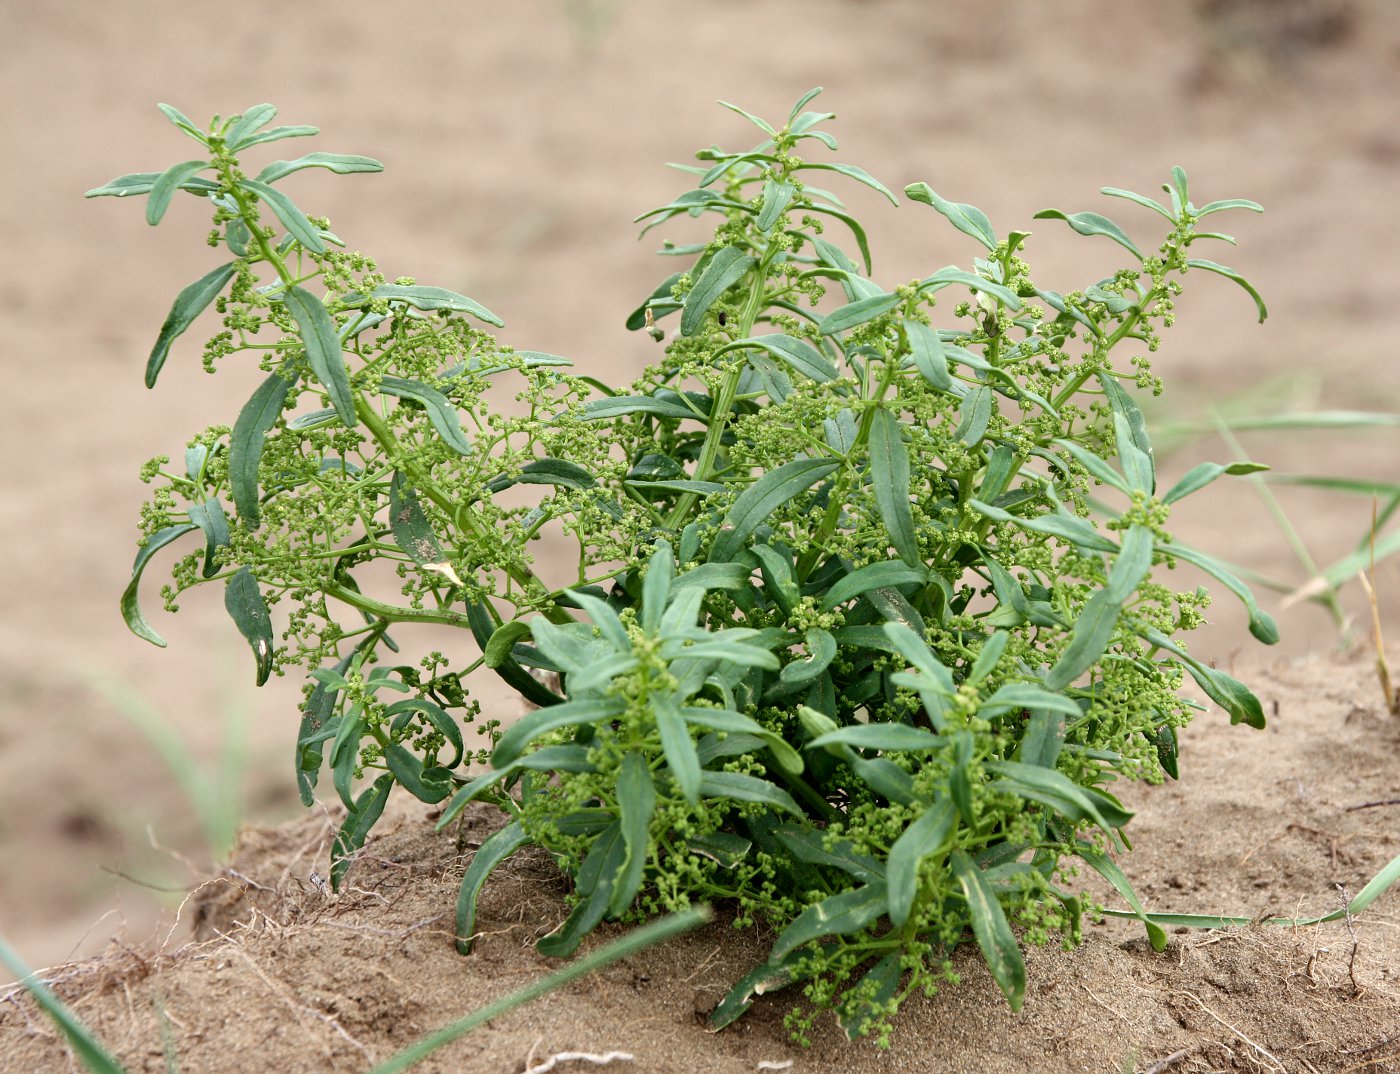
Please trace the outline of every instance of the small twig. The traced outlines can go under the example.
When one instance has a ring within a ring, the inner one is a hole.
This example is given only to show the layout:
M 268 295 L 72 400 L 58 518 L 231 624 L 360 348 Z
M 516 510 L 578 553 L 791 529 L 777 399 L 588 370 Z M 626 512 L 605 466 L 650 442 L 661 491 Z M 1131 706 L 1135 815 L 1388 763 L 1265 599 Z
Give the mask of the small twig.
M 1349 812 L 1372 808 L 1392 806 L 1400 805 L 1400 798 L 1390 798 L 1392 799 L 1377 800 L 1346 807 L 1344 811 Z
M 794 1062 L 792 1059 L 778 1061 L 770 1061 L 766 1060 L 757 1062 L 755 1069 L 759 1071 L 772 1071 L 787 1070 L 793 1068 Z
M 578 1061 L 591 1063 L 597 1065 L 605 1065 L 615 1062 L 632 1062 L 635 1058 L 632 1054 L 618 1051 L 612 1051 L 600 1054 L 581 1052 L 562 1052 L 554 1054 L 541 1063 L 527 1067 L 522 1074 L 545 1074 L 555 1068 L 558 1063 Z
M 1287 1068 L 1278 1058 L 1261 1046 L 1254 1042 L 1238 1029 L 1218 1016 L 1196 995 L 1189 991 L 1182 991 L 1176 994 L 1185 996 L 1195 1001 L 1201 1009 L 1205 1013 L 1220 1025 L 1228 1030 L 1238 1039 L 1253 1049 L 1261 1056 L 1273 1063 L 1278 1074 L 1287 1074 Z
M 1190 1055 L 1195 1046 L 1191 1046 L 1177 1051 L 1155 1062 L 1144 1070 L 1142 1074 L 1161 1074 Z
M 1355 971 L 1355 964 L 1359 948 L 1359 941 L 1354 926 L 1354 919 L 1350 909 L 1351 898 L 1345 886 L 1337 883 L 1336 888 L 1341 898 L 1345 921 L 1352 943 L 1352 947 L 1348 962 L 1348 971 L 1354 997 L 1361 995 L 1363 990 L 1356 980 Z

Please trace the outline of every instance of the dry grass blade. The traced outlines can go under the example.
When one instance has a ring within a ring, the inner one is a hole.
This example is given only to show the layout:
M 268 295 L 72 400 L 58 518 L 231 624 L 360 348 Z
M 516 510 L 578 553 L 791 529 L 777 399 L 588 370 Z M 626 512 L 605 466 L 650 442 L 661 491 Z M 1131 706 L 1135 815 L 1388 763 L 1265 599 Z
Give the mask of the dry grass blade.
M 1358 573 L 1358 579 L 1367 597 L 1372 615 L 1373 636 L 1375 645 L 1377 674 L 1385 704 L 1391 715 L 1400 715 L 1400 689 L 1394 685 L 1385 653 L 1379 604 L 1374 583 L 1375 573 L 1375 544 L 1378 504 L 1374 499 L 1370 537 L 1370 577 L 1363 571 Z

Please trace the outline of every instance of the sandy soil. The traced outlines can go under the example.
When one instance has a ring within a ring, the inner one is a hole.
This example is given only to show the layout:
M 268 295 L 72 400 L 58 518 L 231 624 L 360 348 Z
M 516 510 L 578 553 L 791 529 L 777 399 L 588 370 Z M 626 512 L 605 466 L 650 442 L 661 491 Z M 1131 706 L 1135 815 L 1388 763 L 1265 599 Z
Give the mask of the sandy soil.
M 775 113 L 812 84 L 825 84 L 846 159 L 899 186 L 918 179 L 983 208 L 1005 229 L 1044 207 L 1108 209 L 1130 229 L 1147 225 L 1092 193 L 1102 184 L 1152 191 L 1177 162 L 1205 195 L 1254 197 L 1270 210 L 1232 223 L 1242 247 L 1223 256 L 1265 292 L 1272 317 L 1255 326 L 1247 297 L 1223 280 L 1191 289 L 1157 364 L 1170 385 L 1159 416 L 1172 423 L 1202 422 L 1212 406 L 1253 412 L 1328 407 L 1400 409 L 1389 300 L 1399 283 L 1395 107 L 1400 98 L 1400 11 L 1385 0 L 1215 0 L 1171 5 L 1059 3 L 1052 19 L 1032 0 L 771 0 L 767 4 L 528 0 L 509 5 L 429 0 L 394 18 L 362 0 L 322 8 L 248 0 L 236 12 L 150 0 L 100 12 L 68 0 L 39 5 L 0 0 L 8 56 L 0 69 L 0 113 L 13 148 L 0 172 L 0 277 L 10 419 L 0 424 L 0 451 L 10 460 L 0 521 L 7 612 L 0 620 L 0 931 L 38 966 L 103 951 L 115 935 L 134 951 L 164 940 L 191 878 L 208 874 L 209 843 L 162 755 L 108 696 L 121 683 L 160 713 L 212 781 L 229 723 L 249 722 L 240 786 L 244 816 L 259 822 L 296 816 L 287 756 L 297 684 L 277 681 L 259 693 L 215 592 L 153 622 L 172 642 L 164 654 L 127 635 L 115 610 L 134 548 L 138 463 L 226 413 L 253 385 L 233 369 L 210 381 L 198 369 L 196 341 L 176 351 L 155 394 L 141 388 L 140 365 L 173 294 L 208 267 L 200 205 L 179 202 L 156 233 L 131 204 L 80 201 L 81 192 L 120 172 L 164 166 L 182 145 L 152 104 L 166 99 L 198 117 L 272 99 L 287 122 L 321 125 L 320 149 L 377 155 L 389 170 L 371 178 L 301 173 L 296 195 L 389 269 L 471 294 L 506 317 L 508 343 L 567 354 L 606 378 L 624 376 L 649 358 L 648 342 L 620 331 L 621 319 L 665 272 L 628 220 L 680 189 L 662 161 L 683 160 L 700 145 L 748 140 L 742 121 L 712 105 L 717 96 Z M 1290 829 L 1241 862 L 1313 800 L 1267 806 L 1284 773 L 1278 755 L 1244 734 L 1228 781 L 1252 827 L 1215 865 L 1138 873 L 1173 909 L 1238 908 L 1232 884 L 1284 878 L 1311 855 L 1385 854 L 1398 826 L 1394 809 L 1299 822 L 1348 842 Z M 1299 583 L 1305 577 L 1258 499 L 1242 484 L 1189 501 L 1175 519 L 1178 535 L 1266 575 Z M 1250 453 L 1286 472 L 1390 477 L 1400 470 L 1400 432 L 1244 437 Z M 870 226 L 878 279 L 892 283 L 973 253 L 933 212 L 894 211 L 857 190 L 849 200 Z M 1321 563 L 1350 550 L 1367 530 L 1370 503 L 1281 487 L 1282 503 Z M 1111 248 L 1040 222 L 1032 246 L 1041 277 L 1075 287 L 1110 268 Z M 1362 956 L 1368 996 L 1352 1001 L 1327 960 L 1316 982 L 1259 973 L 1275 1016 L 1318 994 L 1333 997 L 1340 1026 L 1393 988 Z M 1379 761 L 1340 700 L 1311 741 L 1310 779 Z M 1285 657 L 1335 649 L 1339 634 L 1318 608 L 1300 604 L 1280 613 Z M 1155 831 L 1145 803 L 1134 862 L 1203 850 L 1173 825 L 1180 802 Z M 1254 647 L 1227 597 L 1197 650 L 1224 661 Z M 1168 469 L 1232 454 L 1215 436 L 1176 439 Z M 1277 899 L 1330 899 L 1331 883 L 1363 880 L 1354 873 L 1309 874 Z M 1257 942 L 1248 937 L 1222 945 L 1182 939 L 1183 967 Z M 457 867 L 406 822 L 399 836 L 440 874 Z M 1087 984 L 1131 1022 L 1156 1026 L 1119 988 Z M 1400 570 L 1391 560 L 1377 580 L 1394 635 Z M 1142 1064 L 1171 1053 L 1176 1031 L 1138 1038 Z M 1323 674 L 1372 704 L 1361 666 Z M 1159 972 L 1112 969 L 1167 1002 Z M 1131 957 L 1110 944 L 1089 946 L 1071 966 Z M 431 1026 L 461 1010 L 426 1000 L 413 1025 Z M 539 971 L 528 954 L 496 975 L 493 988 Z M 529 1049 L 475 1042 L 509 1067 Z M 1232 1017 L 1194 977 L 1185 987 L 1228 1022 Z M 1363 1045 L 1366 1022 L 1318 1038 Z M 1188 1010 L 1181 1017 L 1227 1042 L 1229 1031 Z M 1377 923 L 1362 952 L 1378 951 L 1395 926 Z M 279 1029 L 313 1048 L 298 1019 L 285 1016 Z M 1089 1002 L 1080 1020 L 1118 1021 Z M 1313 699 L 1279 690 L 1283 711 Z M 1340 783 L 1333 804 L 1365 799 Z M 382 1038 L 347 1030 L 382 1055 Z M 1348 611 L 1365 608 L 1351 585 Z

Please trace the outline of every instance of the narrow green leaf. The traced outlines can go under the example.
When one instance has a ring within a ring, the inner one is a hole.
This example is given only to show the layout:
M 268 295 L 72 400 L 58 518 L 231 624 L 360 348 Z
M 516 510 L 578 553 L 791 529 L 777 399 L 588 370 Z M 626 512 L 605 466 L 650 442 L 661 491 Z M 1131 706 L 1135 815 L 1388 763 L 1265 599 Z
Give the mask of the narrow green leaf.
M 845 840 L 829 840 L 823 832 L 811 826 L 790 825 L 775 829 L 774 833 L 784 846 L 799 860 L 806 863 L 830 866 L 868 883 L 883 880 L 885 876 L 884 866 L 874 857 L 858 852 L 850 842 Z
M 867 298 L 863 298 L 834 310 L 823 318 L 819 326 L 820 332 L 824 335 L 832 335 L 865 324 L 898 306 L 905 300 L 896 294 L 879 294 Z
M 821 748 L 836 744 L 846 744 L 855 748 L 887 751 L 930 750 L 938 749 L 946 744 L 943 738 L 928 731 L 904 724 L 883 722 L 873 722 L 866 724 L 853 724 L 844 726 L 820 736 L 808 744 L 807 748 Z
M 259 589 L 256 578 L 249 568 L 243 566 L 230 577 L 225 589 L 225 608 L 252 649 L 256 663 L 256 684 L 261 687 L 270 675 L 275 650 L 269 612 Z
M 734 112 L 743 117 L 770 137 L 776 138 L 778 132 L 767 121 L 729 102 L 721 100 L 717 102 L 721 106 Z
M 692 806 L 697 806 L 704 791 L 702 781 L 703 777 L 694 741 L 674 700 L 664 695 L 653 699 L 653 712 L 662 746 L 669 770 L 682 794 Z
M 609 908 L 610 915 L 616 917 L 628 908 L 640 887 L 649 854 L 649 830 L 655 807 L 656 794 L 651 773 L 641 752 L 631 751 L 624 759 L 617 778 L 617 789 L 621 831 L 625 849 L 625 857 Z
M 762 203 L 756 223 L 759 230 L 765 233 L 771 231 L 791 202 L 795 192 L 795 186 L 791 183 L 771 177 L 765 181 L 762 197 Z
M 983 292 L 996 298 L 1010 310 L 1019 310 L 1022 305 L 1022 299 L 1010 288 L 973 273 L 969 273 L 954 266 L 948 266 L 921 281 L 919 286 L 921 291 L 931 293 L 952 284 L 962 284 L 977 292 Z
M 648 559 L 647 571 L 643 581 L 641 623 L 643 630 L 650 635 L 656 635 L 671 595 L 671 587 L 675 574 L 675 562 L 670 544 L 663 539 L 657 543 Z
M 805 641 L 809 654 L 808 658 L 790 663 L 783 667 L 780 674 L 780 682 L 789 686 L 803 685 L 810 682 L 827 669 L 837 652 L 837 644 L 832 635 L 824 629 L 814 627 L 806 630 Z
M 576 880 L 576 888 L 582 897 L 559 930 L 539 941 L 535 948 L 546 957 L 562 958 L 571 956 L 577 949 L 583 938 L 588 935 L 607 914 L 618 877 L 625 859 L 626 850 L 618 821 L 614 822 L 599 834 L 579 870 Z
M 997 238 L 989 220 L 981 210 L 969 204 L 949 202 L 940 196 L 925 183 L 919 182 L 905 187 L 905 194 L 911 199 L 931 206 L 944 216 L 960 231 L 978 240 L 990 251 L 996 248 Z
M 145 381 L 147 388 L 154 387 L 158 375 L 168 355 L 170 347 L 176 337 L 182 334 L 222 291 L 236 271 L 236 261 L 216 268 L 182 290 L 177 297 L 163 324 L 146 366 Z
M 658 285 L 648 298 L 629 315 L 624 326 L 630 331 L 637 331 L 646 327 L 646 311 L 656 303 L 662 303 L 672 307 L 664 312 L 654 309 L 654 316 L 661 317 L 679 307 L 672 299 L 672 289 L 684 274 L 676 273 L 669 276 Z
M 949 372 L 942 342 L 937 332 L 929 326 L 916 321 L 905 321 L 903 325 L 911 356 L 921 375 L 938 390 L 948 392 L 953 391 L 953 381 Z
M 699 780 L 699 796 L 710 799 L 725 799 L 763 804 L 801 817 L 802 811 L 785 790 L 766 780 L 740 773 L 717 771 L 702 771 Z
M 716 253 L 686 296 L 683 304 L 680 330 L 683 337 L 695 334 L 704 322 L 705 315 L 717 300 L 734 284 L 744 277 L 756 262 L 736 246 L 726 246 Z
M 867 235 L 859 222 L 854 218 L 837 207 L 818 202 L 809 207 L 812 211 L 828 215 L 843 222 L 852 233 L 862 257 L 865 272 L 870 274 L 872 267 L 872 262 Z
M 277 108 L 268 102 L 255 106 L 238 115 L 224 133 L 225 145 L 235 151 L 240 148 L 242 140 L 268 124 L 277 114 Z
M 1070 642 L 1044 680 L 1047 687 L 1054 692 L 1064 690 L 1098 662 L 1111 643 L 1122 607 L 1106 589 L 1095 592 L 1086 603 L 1075 621 Z
M 504 327 L 503 320 L 476 301 L 466 296 L 443 288 L 424 285 L 381 284 L 369 296 L 349 295 L 340 304 L 346 308 L 359 308 L 368 304 L 370 298 L 402 303 L 425 312 L 463 312 L 496 327 Z
M 1163 553 L 1186 561 L 1209 573 L 1234 593 L 1244 605 L 1249 615 L 1249 628 L 1252 635 L 1265 644 L 1276 644 L 1279 639 L 1278 629 L 1273 619 L 1259 608 L 1249 587 L 1215 558 L 1191 548 L 1172 543 L 1159 546 Z
M 380 382 L 380 389 L 383 393 L 413 400 L 423 406 L 434 429 L 445 443 L 460 455 L 470 455 L 472 448 L 462 429 L 455 404 L 440 392 L 418 381 L 383 375 Z
M 296 205 L 280 190 L 253 179 L 243 179 L 238 182 L 241 187 L 254 194 L 265 203 L 296 241 L 311 252 L 321 254 L 326 252 L 325 246 L 316 229 Z
M 930 806 L 912 823 L 908 826 L 891 847 L 887 858 L 888 911 L 891 923 L 897 928 L 902 928 L 908 920 L 917 891 L 919 866 L 925 858 L 942 850 L 956 819 L 956 812 L 951 802 L 943 799 Z
M 1057 209 L 1049 208 L 1036 213 L 1033 219 L 1056 219 L 1065 221 L 1076 233 L 1087 236 L 1101 235 L 1112 239 L 1142 261 L 1142 254 L 1128 236 L 1109 218 L 1093 212 L 1084 212 L 1073 214 L 1067 214 Z
M 1078 704 L 1064 695 L 1046 690 L 1029 683 L 1006 683 L 982 702 L 978 709 L 979 715 L 987 718 L 1017 709 L 1039 709 L 1075 717 L 1082 715 Z
M 1211 202 L 1197 211 L 1195 215 L 1198 220 L 1216 212 L 1233 209 L 1244 209 L 1258 213 L 1264 213 L 1263 206 L 1251 200 L 1245 199 L 1225 199 Z
M 923 567 L 917 534 L 915 530 L 910 500 L 910 463 L 901 425 L 897 417 L 883 406 L 874 411 L 868 442 L 871 476 L 878 511 L 890 538 L 891 544 L 904 562 L 913 567 Z
M 1111 883 L 1129 905 L 1138 919 L 1144 924 L 1152 950 L 1160 952 L 1165 949 L 1168 938 L 1164 930 L 1149 919 L 1133 887 L 1117 863 L 1101 852 L 1081 842 L 1077 853 L 1082 859 Z
M 331 850 L 332 863 L 330 872 L 333 890 L 339 891 L 345 876 L 353 862 L 353 856 L 364 844 L 366 838 L 382 814 L 394 781 L 393 774 L 385 773 L 359 796 L 338 833 Z
M 766 961 L 737 981 L 710 1015 L 708 1022 L 711 1029 L 718 1030 L 730 1025 L 751 1007 L 755 997 L 776 991 L 815 975 L 825 963 L 819 958 L 813 958 L 813 952 L 798 949 L 782 959 Z M 835 945 L 828 945 L 818 949 L 817 955 L 835 953 Z
M 337 174 L 344 174 L 383 171 L 383 165 L 379 161 L 363 156 L 314 152 L 292 160 L 279 160 L 271 162 L 256 177 L 257 181 L 269 184 L 297 171 L 308 168 L 325 168 Z
M 1066 513 L 1047 513 L 1031 518 L 1024 518 L 979 500 L 973 500 L 968 502 L 972 508 L 987 517 L 998 521 L 1009 522 L 1021 528 L 1054 536 L 1068 543 L 1087 551 L 1116 552 L 1119 547 L 1098 531 L 1088 521 Z
M 846 602 L 874 589 L 897 587 L 912 584 L 923 584 L 927 579 L 927 569 L 921 564 L 912 565 L 899 561 L 882 561 L 868 564 L 842 577 L 829 588 L 820 605 L 821 611 L 828 612 Z
M 219 500 L 213 496 L 201 502 L 190 505 L 187 512 L 191 521 L 195 523 L 203 532 L 206 538 L 206 548 L 202 576 L 208 579 L 216 574 L 219 568 L 215 558 L 217 550 L 228 545 L 230 541 L 230 535 L 227 517 Z
M 810 344 L 781 333 L 774 333 L 739 340 L 727 345 L 716 352 L 716 356 L 731 350 L 747 348 L 760 348 L 808 378 L 819 383 L 825 383 L 836 379 L 839 375 L 838 370 L 823 354 Z
M 1013 1011 L 1019 1011 L 1023 1003 L 1026 984 L 1026 970 L 1019 948 L 994 891 L 978 867 L 961 849 L 953 851 L 951 858 L 952 870 L 962 889 L 967 903 L 974 935 L 987 965 Z
M 1262 324 L 1268 316 L 1268 311 L 1263 299 L 1253 285 L 1235 270 L 1206 259 L 1187 259 L 1185 263 L 1188 267 L 1200 269 L 1221 275 L 1235 282 L 1253 298 L 1259 315 L 1257 320 Z
M 1052 441 L 1056 447 L 1067 452 L 1097 480 L 1131 496 L 1131 489 L 1128 481 L 1101 458 L 1088 449 L 1071 440 L 1062 439 Z
M 877 961 L 848 995 L 852 997 L 839 1011 L 838 1020 L 850 1041 L 854 1041 L 881 1024 L 880 1019 L 888 1016 L 889 1005 L 894 1000 L 904 973 L 901 953 L 893 952 Z
M 1155 458 L 1145 418 L 1127 391 L 1109 373 L 1101 373 L 1098 378 L 1113 411 L 1116 445 L 1125 475 L 1133 489 L 1150 496 L 1156 489 Z
M 1127 603 L 1151 569 L 1155 540 L 1151 530 L 1141 524 L 1132 524 L 1122 537 L 1119 554 L 1115 558 L 1105 590 L 1112 602 L 1121 605 Z
M 124 620 L 132 633 L 160 647 L 166 647 L 166 641 L 148 625 L 140 609 L 138 601 L 138 588 L 141 576 L 150 558 L 159 550 L 185 534 L 195 531 L 199 527 L 192 522 L 167 527 L 150 536 L 137 551 L 130 580 L 121 597 L 121 609 Z
M 529 713 L 507 729 L 501 736 L 492 754 L 491 762 L 494 768 L 500 769 L 514 761 L 531 741 L 550 731 L 561 727 L 591 724 L 612 720 L 622 713 L 624 706 L 618 699 L 600 699 L 575 700 L 538 709 Z
M 1011 791 L 1024 798 L 1046 805 L 1073 823 L 1091 821 L 1106 832 L 1126 825 L 1134 815 L 1110 795 L 1096 787 L 1082 786 L 1056 770 L 1014 761 L 988 761 L 985 766 L 990 773 L 1003 777 L 1003 781 L 992 785 L 997 789 Z
M 256 145 L 289 138 L 313 136 L 319 133 L 319 127 L 305 125 L 291 125 L 276 127 L 256 134 L 252 134 L 244 138 L 236 145 L 229 145 L 231 150 L 240 151 Z
M 390 742 L 385 749 L 384 758 L 395 780 L 417 799 L 429 804 L 436 804 L 452 793 L 452 785 L 449 772 L 442 768 L 426 768 L 422 760 L 398 742 Z
M 355 396 L 351 387 L 337 330 L 327 308 L 308 291 L 291 284 L 284 292 L 283 299 L 297 324 L 308 360 L 316 377 L 325 388 L 341 422 L 352 429 L 359 422 L 355 412 Z
M 199 172 L 210 167 L 209 160 L 194 160 L 175 164 L 159 175 L 152 185 L 149 194 L 146 210 L 147 222 L 153 226 L 158 225 L 165 213 L 176 189 Z
M 279 371 L 272 374 L 255 391 L 238 415 L 230 437 L 229 460 L 229 480 L 238 517 L 249 530 L 256 530 L 260 523 L 258 473 L 265 437 L 278 420 L 295 381 Z
M 1171 212 L 1155 200 L 1128 190 L 1111 187 L 1100 187 L 1100 193 L 1110 196 L 1132 201 L 1159 214 L 1175 226 L 1176 220 Z
M 390 483 L 389 497 L 390 509 L 390 523 L 395 543 L 420 566 L 431 563 L 441 563 L 444 558 L 442 549 L 429 523 L 414 489 L 410 486 L 401 471 L 395 471 Z
M 173 106 L 160 102 L 157 107 L 174 125 L 196 140 L 207 145 L 207 136 L 182 112 Z
M 885 911 L 888 901 L 887 884 L 882 880 L 876 880 L 861 887 L 831 896 L 819 903 L 807 907 L 783 931 L 774 943 L 771 958 L 780 959 L 792 951 L 812 941 L 828 935 L 849 935 L 859 931 L 880 917 Z
M 462 879 L 456 909 L 456 949 L 461 955 L 469 954 L 473 943 L 477 899 L 481 888 L 492 870 L 530 840 L 518 820 L 513 820 L 486 839 L 476 851 Z
M 836 172 L 865 185 L 881 194 L 894 206 L 898 206 L 898 199 L 885 185 L 858 166 L 845 164 L 804 161 L 797 170 L 824 170 Z
M 736 558 L 747 540 L 759 526 L 792 499 L 838 468 L 839 463 L 824 459 L 798 459 L 767 472 L 740 494 L 724 519 L 720 533 L 712 545 L 709 560 L 716 562 L 726 562 Z
M 695 410 L 679 402 L 645 396 L 618 396 L 590 401 L 584 406 L 581 416 L 584 420 L 607 420 L 635 413 L 647 413 L 665 417 L 684 419 L 688 418 L 706 422 L 709 415 Z
M 388 706 L 385 710 L 386 717 L 395 717 L 395 728 L 399 727 L 401 720 L 407 719 L 406 714 L 413 713 L 422 717 L 441 733 L 454 752 L 453 757 L 441 767 L 448 769 L 456 768 L 463 758 L 465 746 L 458 723 L 441 707 L 421 696 L 403 699 Z
M 967 393 L 963 398 L 960 405 L 961 420 L 955 436 L 970 447 L 976 447 L 985 437 L 994 408 L 994 403 L 991 388 L 985 384 Z

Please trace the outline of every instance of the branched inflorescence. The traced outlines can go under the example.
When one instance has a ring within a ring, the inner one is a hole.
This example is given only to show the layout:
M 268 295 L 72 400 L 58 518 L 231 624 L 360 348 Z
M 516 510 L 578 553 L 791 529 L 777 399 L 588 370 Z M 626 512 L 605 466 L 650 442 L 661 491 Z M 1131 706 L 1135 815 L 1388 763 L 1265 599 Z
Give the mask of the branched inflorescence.
M 495 802 L 511 819 L 472 859 L 458 908 L 459 948 L 470 948 L 477 893 L 492 868 L 526 842 L 544 846 L 575 881 L 569 918 L 539 949 L 568 956 L 600 921 L 726 899 L 739 926 L 762 920 L 778 934 L 770 959 L 736 984 L 711 1017 L 720 1026 L 740 1016 L 758 992 L 801 982 L 808 1003 L 789 1018 L 798 1037 L 828 1008 L 852 1034 L 886 1034 L 901 1000 L 957 980 L 948 955 L 971 935 L 1013 1008 L 1026 989 L 1019 943 L 1077 942 L 1086 901 L 1073 890 L 1078 863 L 1100 871 L 1138 908 L 1112 857 L 1130 815 L 1108 789 L 1116 779 L 1176 777 L 1176 733 L 1200 706 L 1180 693 L 1189 678 L 1237 722 L 1263 726 L 1259 702 L 1235 679 L 1194 659 L 1178 639 L 1203 621 L 1205 591 L 1176 592 L 1161 576 L 1182 561 L 1207 571 L 1245 602 L 1260 641 L 1277 635 L 1242 583 L 1213 559 L 1172 539 L 1170 506 L 1222 475 L 1257 468 L 1204 463 L 1163 492 L 1136 393 L 1162 391 L 1151 363 L 1188 275 L 1204 270 L 1256 291 L 1230 268 L 1189 255 L 1203 218 L 1253 202 L 1191 203 L 1184 171 L 1173 169 L 1167 203 L 1105 187 L 1166 219 L 1169 234 L 1150 255 L 1100 213 L 1037 213 L 1117 244 L 1129 264 L 1089 287 L 1062 293 L 1040 286 L 1026 258 L 1027 231 L 999 237 L 984 214 L 916 182 L 905 189 L 983 249 L 973 260 L 887 290 L 872 281 L 865 230 L 818 181 L 840 176 L 897 197 L 861 168 L 806 157 L 836 147 L 812 91 L 779 128 L 740 110 L 764 135 L 748 152 L 702 151 L 694 188 L 640 218 L 648 229 L 680 215 L 716 217 L 712 241 L 662 251 L 687 261 L 632 314 L 627 326 L 667 341 L 661 358 L 630 385 L 608 389 L 557 356 L 507 347 L 479 326 L 501 321 L 467 296 L 383 274 L 274 185 L 301 168 L 377 172 L 370 158 L 316 152 L 245 173 L 244 152 L 315 128 L 273 126 L 269 104 L 199 130 L 174 108 L 162 109 L 205 153 L 164 172 L 122 176 L 91 195 L 144 195 L 154 225 L 178 189 L 207 199 L 215 214 L 209 241 L 229 259 L 178 295 L 146 367 L 153 385 L 174 341 L 210 306 L 223 323 L 203 349 L 205 368 L 251 359 L 266 377 L 234 421 L 191 438 L 178 465 L 160 455 L 141 470 L 155 486 L 123 612 L 136 634 L 164 645 L 139 611 L 136 586 L 152 555 L 187 535 L 196 546 L 175 564 L 165 603 L 215 580 L 264 680 L 295 665 L 310 671 L 296 753 L 299 788 L 309 805 L 325 767 L 348 813 L 332 855 L 337 885 L 396 787 L 442 808 L 445 826 L 474 798 Z M 512 727 L 482 721 L 464 680 L 485 664 L 537 707 Z M 460 628 L 471 643 L 405 663 L 392 632 L 406 622 Z M 541 540 L 552 550 L 550 571 L 530 551 Z

